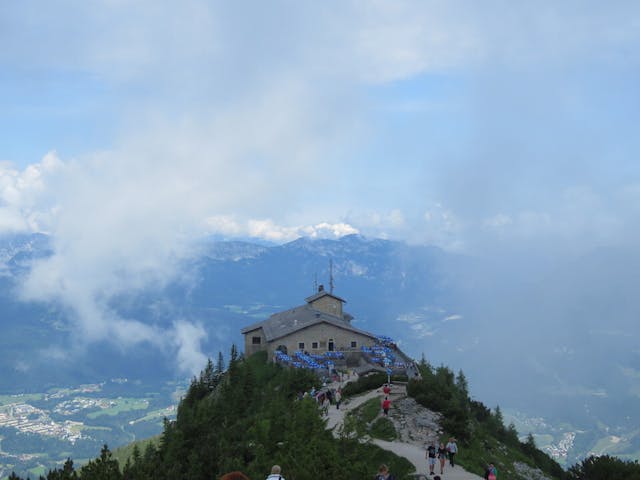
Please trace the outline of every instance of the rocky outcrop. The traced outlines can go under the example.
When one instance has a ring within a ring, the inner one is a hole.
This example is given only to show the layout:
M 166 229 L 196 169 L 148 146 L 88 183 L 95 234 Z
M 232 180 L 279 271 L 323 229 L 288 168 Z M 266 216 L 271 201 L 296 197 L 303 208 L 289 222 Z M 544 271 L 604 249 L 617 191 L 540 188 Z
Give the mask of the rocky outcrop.
M 514 468 L 519 477 L 524 479 L 531 480 L 553 480 L 544 474 L 540 469 L 534 468 L 524 463 L 520 462 L 514 462 L 513 465 Z
M 390 412 L 389 418 L 393 423 L 399 437 L 398 440 L 405 443 L 409 443 L 425 447 L 432 442 L 437 442 L 442 432 L 440 425 L 442 416 L 438 413 L 430 410 L 420 405 L 412 398 L 405 397 L 393 400 L 395 407 Z

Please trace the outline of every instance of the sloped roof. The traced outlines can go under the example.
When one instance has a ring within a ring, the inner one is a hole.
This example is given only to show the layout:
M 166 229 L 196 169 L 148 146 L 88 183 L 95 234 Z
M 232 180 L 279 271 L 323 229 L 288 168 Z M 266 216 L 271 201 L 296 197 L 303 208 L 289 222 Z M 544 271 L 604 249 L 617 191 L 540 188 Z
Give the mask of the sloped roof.
M 299 330 L 321 323 L 328 323 L 337 327 L 370 337 L 375 338 L 373 334 L 353 327 L 349 322 L 339 317 L 313 309 L 308 303 L 282 312 L 273 314 L 266 320 L 252 324 L 242 329 L 240 333 L 245 334 L 258 329 L 262 328 L 265 335 L 266 341 L 270 342 Z M 349 314 L 348 317 L 353 318 Z
M 306 298 L 305 300 L 308 304 L 316 300 L 325 296 L 329 296 L 333 298 L 338 300 L 343 303 L 348 303 L 343 299 L 324 290 L 322 290 L 311 296 Z

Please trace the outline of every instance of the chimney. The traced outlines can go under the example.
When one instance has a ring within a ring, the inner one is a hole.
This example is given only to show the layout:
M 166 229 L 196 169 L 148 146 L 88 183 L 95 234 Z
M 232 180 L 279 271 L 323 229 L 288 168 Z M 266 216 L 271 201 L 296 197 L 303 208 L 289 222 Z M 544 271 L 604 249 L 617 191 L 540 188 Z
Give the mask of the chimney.
M 324 290 L 324 285 L 320 284 L 318 287 L 318 292 L 323 292 Z

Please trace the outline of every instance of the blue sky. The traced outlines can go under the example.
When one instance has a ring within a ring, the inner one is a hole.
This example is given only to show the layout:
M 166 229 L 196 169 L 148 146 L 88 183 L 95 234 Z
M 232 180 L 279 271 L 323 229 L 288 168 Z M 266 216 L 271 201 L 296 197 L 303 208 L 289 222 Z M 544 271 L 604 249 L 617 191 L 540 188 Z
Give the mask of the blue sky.
M 534 249 L 547 256 L 570 255 L 602 246 L 629 247 L 639 244 L 640 189 L 638 153 L 640 144 L 640 5 L 636 2 L 432 2 L 418 1 L 326 2 L 218 2 L 187 0 L 178 6 L 163 2 L 108 0 L 4 3 L 0 8 L 0 234 L 43 230 L 55 238 L 56 256 L 35 268 L 25 287 L 26 298 L 61 299 L 75 308 L 79 318 L 104 317 L 103 297 L 176 275 L 174 261 L 189 253 L 192 239 L 211 234 L 233 237 L 255 236 L 280 243 L 304 235 L 333 238 L 350 232 L 422 243 L 479 256 Z M 91 321 L 85 328 L 99 337 L 102 323 Z

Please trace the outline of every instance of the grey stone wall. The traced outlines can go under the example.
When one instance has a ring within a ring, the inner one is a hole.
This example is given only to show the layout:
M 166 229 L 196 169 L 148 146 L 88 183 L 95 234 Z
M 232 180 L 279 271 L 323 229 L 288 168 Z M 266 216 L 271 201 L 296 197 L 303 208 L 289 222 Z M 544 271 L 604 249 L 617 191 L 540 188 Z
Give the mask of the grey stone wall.
M 340 351 L 359 350 L 362 345 L 370 346 L 374 345 L 374 339 L 364 335 L 344 329 L 325 323 L 320 323 L 298 331 L 277 340 L 269 344 L 268 349 L 271 358 L 275 350 L 281 345 L 285 347 L 289 355 L 298 350 L 303 350 L 309 353 L 322 353 L 329 350 L 330 341 L 333 341 L 333 351 Z M 356 346 L 352 347 L 350 343 L 356 341 Z M 304 348 L 300 348 L 300 343 L 304 343 Z M 317 348 L 313 348 L 315 341 L 317 344 Z

